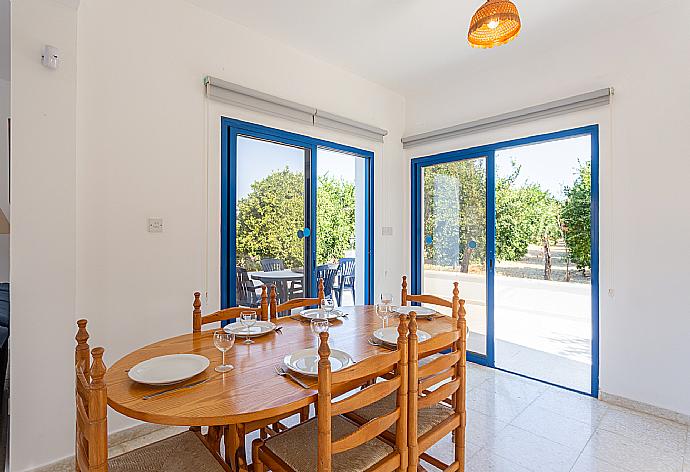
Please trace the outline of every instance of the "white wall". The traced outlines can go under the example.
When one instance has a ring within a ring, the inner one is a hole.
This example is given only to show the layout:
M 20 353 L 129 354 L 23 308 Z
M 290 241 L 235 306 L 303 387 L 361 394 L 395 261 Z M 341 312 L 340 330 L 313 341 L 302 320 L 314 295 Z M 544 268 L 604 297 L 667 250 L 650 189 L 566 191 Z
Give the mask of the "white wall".
M 7 120 L 10 115 L 10 82 L 0 78 L 0 208 L 7 218 L 10 219 L 9 196 L 9 164 L 8 141 L 8 133 Z M 9 281 L 10 258 L 9 235 L 0 235 L 0 282 L 5 282 Z M 9 57 L 9 50 L 5 51 L 1 50 L 0 55 Z M 3 9 L 2 14 L 7 14 Z
M 12 407 L 12 471 L 19 471 L 72 455 L 72 352 L 75 318 L 89 318 L 92 345 L 104 345 L 107 364 L 147 343 L 191 330 L 191 306 L 193 290 L 208 291 L 207 309 L 218 307 L 220 116 L 231 116 L 376 151 L 376 175 L 386 175 L 390 182 L 401 180 L 404 99 L 386 89 L 279 44 L 181 0 L 152 0 L 82 1 L 78 11 L 78 66 L 76 170 L 73 145 L 73 118 L 72 43 L 76 30 L 72 12 L 48 0 L 23 0 L 15 4 L 13 20 L 15 45 L 14 78 L 22 86 L 13 92 L 18 143 L 13 160 L 28 162 L 13 171 L 13 219 L 20 218 L 15 235 L 29 239 L 12 250 L 16 300 L 12 318 L 26 321 L 13 327 L 13 346 L 21 345 L 13 355 L 13 398 L 24 399 Z M 209 74 L 390 130 L 384 145 L 237 109 L 205 100 L 202 78 Z M 393 226 L 395 236 L 384 241 L 377 237 L 377 290 L 397 288 L 402 269 L 403 210 L 390 193 L 401 194 L 404 188 L 384 192 L 379 181 L 376 188 L 376 233 L 381 235 L 381 226 Z M 57 226 L 64 231 L 53 244 L 63 246 L 59 261 L 52 255 L 47 275 L 36 275 L 47 263 L 41 247 L 52 236 L 40 219 L 48 210 L 66 217 Z M 65 51 L 64 67 L 55 75 L 41 68 L 35 55 L 45 41 Z M 36 323 L 44 319 L 60 326 L 44 341 L 35 336 Z M 164 217 L 165 233 L 146 233 L 146 217 Z M 44 291 L 58 269 L 65 273 L 48 292 L 63 291 L 56 307 Z M 28 402 L 46 379 L 50 387 L 45 404 Z M 113 413 L 109 416 L 111 430 L 130 426 L 133 422 Z M 62 120 L 56 130 L 47 129 L 58 116 L 52 116 L 53 107 L 61 106 Z M 49 172 L 57 177 L 44 189 L 33 184 Z M 29 318 L 42 303 L 51 304 L 45 315 Z M 36 358 L 40 354 L 51 361 L 51 375 Z M 67 230 L 76 224 L 76 254 Z M 35 427 L 45 417 L 51 421 L 43 427 L 39 439 Z M 40 250 L 31 255 L 26 248 L 31 240 Z M 58 146 L 40 138 L 44 131 Z M 35 10 L 37 5 L 49 6 L 46 12 Z M 29 129 L 29 120 L 39 122 Z
M 12 243 L 11 252 L 12 306 L 11 329 L 10 454 L 11 470 L 22 470 L 68 452 L 73 433 L 73 358 L 76 269 L 75 233 L 76 165 L 76 11 L 53 1 L 21 0 L 12 3 L 12 151 Z M 44 43 L 56 45 L 62 53 L 62 66 L 55 72 L 40 65 L 41 48 Z
M 461 76 L 449 78 L 453 87 L 430 87 L 425 95 L 407 97 L 407 133 L 412 134 L 497 114 L 613 85 L 616 91 L 611 107 L 488 133 L 406 152 L 408 158 L 593 123 L 602 124 L 601 155 L 601 288 L 600 301 L 601 353 L 600 390 L 690 415 L 690 306 L 688 297 L 690 254 L 686 249 L 690 226 L 688 216 L 690 155 L 687 133 L 690 128 L 690 61 L 690 34 L 687 29 L 668 29 L 668 17 L 663 13 L 621 25 L 630 30 L 616 30 L 622 26 L 614 21 L 599 35 L 578 38 L 559 50 L 532 56 L 530 60 L 511 60 L 511 54 L 493 55 L 488 50 L 485 63 Z M 690 7 L 687 2 L 677 2 L 673 22 L 690 21 Z M 644 34 L 630 34 L 626 31 L 644 31 Z M 664 37 L 662 42 L 649 40 Z

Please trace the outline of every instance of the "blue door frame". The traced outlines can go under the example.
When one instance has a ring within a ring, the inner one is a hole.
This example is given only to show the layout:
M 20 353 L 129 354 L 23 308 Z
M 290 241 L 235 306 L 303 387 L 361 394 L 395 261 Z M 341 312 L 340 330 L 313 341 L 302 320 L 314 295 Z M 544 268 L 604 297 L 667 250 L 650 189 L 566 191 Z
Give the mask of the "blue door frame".
M 304 267 L 310 277 L 307 286 L 315 297 L 316 277 L 316 241 L 318 230 L 316 222 L 317 187 L 317 156 L 319 148 L 347 153 L 365 159 L 365 239 L 364 243 L 365 265 L 365 303 L 370 303 L 373 290 L 373 254 L 374 249 L 373 230 L 373 203 L 374 153 L 369 151 L 324 140 L 234 119 L 222 117 L 221 122 L 221 273 L 221 308 L 236 306 L 236 277 L 233 269 L 236 265 L 237 140 L 239 136 L 263 140 L 304 149 L 307 154 L 309 173 L 306 177 L 307 194 L 310 198 L 306 211 L 309 233 L 305 237 L 310 267 Z
M 494 306 L 495 246 L 495 154 L 497 150 L 587 135 L 591 136 L 591 262 L 592 266 L 591 277 L 592 352 L 591 392 L 581 392 L 597 397 L 599 388 L 599 128 L 597 124 L 583 127 L 512 140 L 412 159 L 411 164 L 411 227 L 413 231 L 411 239 L 411 290 L 415 293 L 420 293 L 421 288 L 423 240 L 422 233 L 423 226 L 422 217 L 422 171 L 424 167 L 461 160 L 485 157 L 487 172 L 486 192 L 487 198 L 486 206 L 487 256 L 487 343 L 485 356 L 468 352 L 467 358 L 469 361 L 495 368 Z M 568 390 L 573 390 L 566 387 L 555 385 Z

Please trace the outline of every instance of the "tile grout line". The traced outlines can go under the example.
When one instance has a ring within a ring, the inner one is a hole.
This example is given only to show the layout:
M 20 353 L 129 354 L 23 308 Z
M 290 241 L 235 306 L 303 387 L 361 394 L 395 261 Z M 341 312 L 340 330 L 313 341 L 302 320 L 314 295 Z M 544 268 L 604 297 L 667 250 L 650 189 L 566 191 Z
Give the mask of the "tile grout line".
M 546 390 L 542 392 L 530 402 L 510 421 L 505 424 L 508 426 L 512 426 L 525 432 L 525 430 L 516 426 L 512 425 L 512 421 L 513 421 L 519 416 L 530 406 L 547 391 Z M 519 466 L 524 469 L 529 470 L 533 472 L 540 472 L 535 470 L 530 467 L 526 467 L 520 464 L 518 464 L 513 460 L 495 452 L 489 449 L 489 453 L 501 458 L 511 463 Z M 533 434 L 533 433 L 527 431 L 528 433 Z M 536 435 L 534 436 L 541 437 Z

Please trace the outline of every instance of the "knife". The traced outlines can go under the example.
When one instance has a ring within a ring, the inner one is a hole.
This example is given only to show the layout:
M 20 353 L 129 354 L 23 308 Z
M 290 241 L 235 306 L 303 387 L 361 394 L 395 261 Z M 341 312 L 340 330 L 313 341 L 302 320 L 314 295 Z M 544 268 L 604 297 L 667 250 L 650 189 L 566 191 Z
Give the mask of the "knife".
M 189 388 L 200 385 L 211 379 L 207 378 L 202 380 L 194 382 L 193 383 L 168 389 L 144 396 L 141 399 L 146 400 L 162 395 Z

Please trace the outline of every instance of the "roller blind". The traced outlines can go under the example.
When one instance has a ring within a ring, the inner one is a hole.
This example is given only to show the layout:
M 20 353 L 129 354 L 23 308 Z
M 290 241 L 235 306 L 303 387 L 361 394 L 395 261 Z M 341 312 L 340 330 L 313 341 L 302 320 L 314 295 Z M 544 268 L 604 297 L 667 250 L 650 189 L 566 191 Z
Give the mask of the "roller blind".
M 613 91 L 611 87 L 571 97 L 494 116 L 453 126 L 402 138 L 403 148 L 409 148 L 488 130 L 567 113 L 609 104 Z
M 209 98 L 245 108 L 324 128 L 332 129 L 378 141 L 383 143 L 383 137 L 389 134 L 386 130 L 308 106 L 268 94 L 220 79 L 209 76 L 205 78 L 206 93 Z

